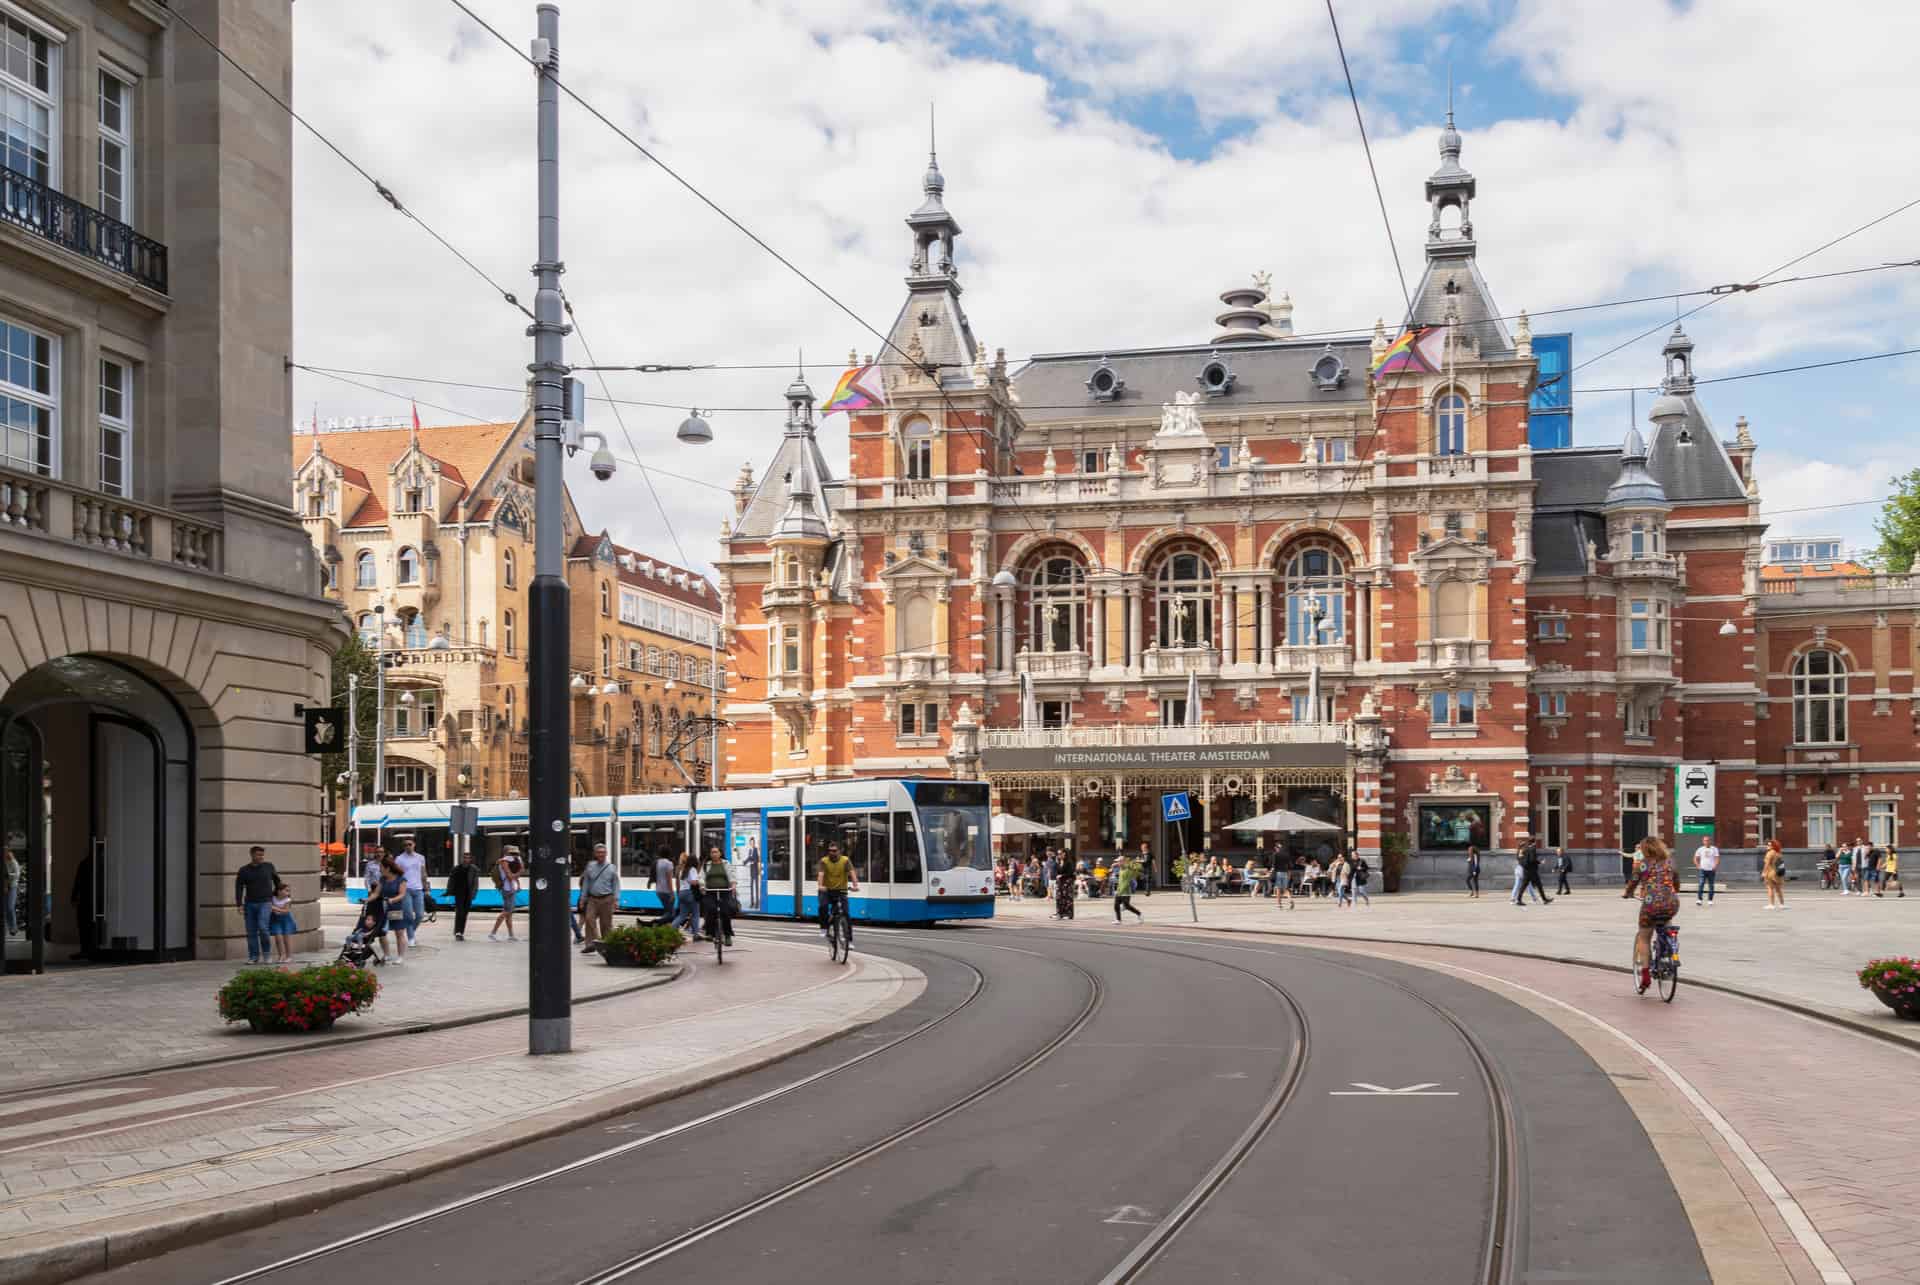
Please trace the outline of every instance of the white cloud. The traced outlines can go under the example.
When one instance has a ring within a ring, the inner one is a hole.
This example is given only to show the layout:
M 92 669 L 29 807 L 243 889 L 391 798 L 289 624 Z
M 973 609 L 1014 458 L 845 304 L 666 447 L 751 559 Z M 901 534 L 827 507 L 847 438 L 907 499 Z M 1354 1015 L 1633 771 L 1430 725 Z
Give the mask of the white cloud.
M 1331 43 L 1313 6 L 1233 6 L 1200 19 L 1176 5 L 1020 0 L 1004 9 L 1033 23 L 1040 49 L 1095 92 L 1066 103 L 1016 65 L 953 55 L 951 36 L 880 0 L 649 5 L 579 0 L 564 7 L 561 46 L 565 79 L 878 328 L 897 312 L 910 242 L 901 219 L 919 200 L 928 100 L 937 101 L 948 202 L 966 230 L 959 249 L 967 305 L 979 335 L 1012 354 L 1183 341 L 1210 334 L 1217 292 L 1263 267 L 1295 298 L 1298 329 L 1361 326 L 1396 312 L 1399 294 Z M 1461 65 L 1511 58 L 1576 103 L 1565 121 L 1463 119 L 1483 267 L 1504 308 L 1545 307 L 1751 276 L 1920 192 L 1896 126 L 1920 9 L 1781 6 L 1760 0 L 1700 0 L 1683 11 L 1661 6 L 1654 29 L 1602 3 L 1523 3 L 1496 52 L 1455 50 Z M 296 7 L 296 104 L 428 221 L 524 300 L 533 252 L 533 81 L 524 64 L 446 6 L 343 1 Z M 817 363 L 878 342 L 576 107 L 562 113 L 564 281 L 600 362 L 785 363 L 800 346 Z M 524 321 L 321 148 L 302 135 L 296 155 L 296 360 L 520 387 L 530 349 Z M 1920 279 L 1884 275 L 1741 295 L 1691 320 L 1700 372 L 1920 343 Z M 726 487 L 743 459 L 762 467 L 779 432 L 784 369 L 611 376 L 617 395 L 667 404 L 622 411 L 647 461 Z M 1434 167 L 1437 120 L 1402 124 L 1370 105 L 1369 120 L 1401 258 L 1417 274 L 1426 219 L 1420 183 Z M 1184 91 L 1210 113 L 1249 112 L 1253 127 L 1203 161 L 1178 160 L 1108 106 L 1125 95 Z M 1393 51 L 1435 8 L 1396 1 L 1341 13 L 1364 95 L 1407 81 Z M 607 485 L 575 481 L 584 516 L 625 542 L 677 558 L 636 469 Z M 1706 400 L 1723 427 L 1748 412 L 1765 447 L 1816 455 L 1815 425 L 1780 424 L 1775 380 L 1709 389 Z M 1836 383 L 1850 403 L 1878 406 L 1886 475 L 1913 453 L 1908 397 L 1883 403 L 1866 391 L 1914 378 L 1884 362 Z M 720 491 L 662 478 L 661 495 L 688 559 L 704 564 L 728 501 Z M 1808 270 L 1912 257 L 1919 210 L 1809 262 Z M 429 420 L 515 414 L 520 393 L 413 385 Z M 302 373 L 295 405 L 327 415 L 405 412 L 402 404 Z M 1660 306 L 1572 317 L 1583 357 L 1661 319 Z M 1582 371 L 1578 384 L 1649 383 L 1659 375 L 1656 340 Z M 713 447 L 678 447 L 672 429 L 690 405 L 717 407 Z M 522 48 L 531 7 L 488 0 L 477 6 Z M 1768 476 L 1768 508 L 1796 473 Z M 628 453 L 606 407 L 592 415 Z
M 1770 535 L 1836 535 L 1843 539 L 1849 551 L 1863 551 L 1878 543 L 1872 524 L 1881 511 L 1877 502 L 1890 493 L 1894 477 L 1912 466 L 1912 462 L 1881 455 L 1849 463 L 1771 455 L 1762 450 L 1756 462 L 1764 498 L 1762 514 L 1768 518 Z

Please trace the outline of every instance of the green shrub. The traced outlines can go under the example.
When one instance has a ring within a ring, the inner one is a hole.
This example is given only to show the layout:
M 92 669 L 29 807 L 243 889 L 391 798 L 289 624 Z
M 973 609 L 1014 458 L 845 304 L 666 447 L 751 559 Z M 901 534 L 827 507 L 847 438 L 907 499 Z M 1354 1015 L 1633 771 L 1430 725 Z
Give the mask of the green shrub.
M 336 1018 L 370 1008 L 380 988 L 372 973 L 343 964 L 307 966 L 298 970 L 251 968 L 238 972 L 219 991 L 216 1004 L 221 1017 L 229 1022 L 246 1021 L 260 1031 L 301 1032 L 329 1027 Z
M 609 963 L 630 963 L 634 965 L 649 967 L 671 957 L 687 940 L 678 929 L 670 925 L 633 925 L 613 928 L 599 941 L 601 951 Z

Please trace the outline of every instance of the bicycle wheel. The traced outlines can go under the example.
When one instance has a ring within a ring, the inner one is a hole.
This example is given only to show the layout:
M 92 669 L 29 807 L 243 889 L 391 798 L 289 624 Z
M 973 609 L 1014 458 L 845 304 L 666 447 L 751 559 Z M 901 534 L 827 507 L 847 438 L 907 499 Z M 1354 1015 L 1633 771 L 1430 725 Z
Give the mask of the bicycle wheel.
M 1640 976 L 1641 966 L 1634 960 L 1634 950 L 1630 946 L 1629 957 L 1629 969 L 1630 985 L 1636 995 L 1644 993 L 1640 983 Z
M 716 955 L 716 964 L 724 964 L 724 936 L 718 929 L 717 924 L 713 939 Z
M 847 963 L 850 955 L 850 926 L 846 913 L 844 908 L 835 914 L 839 952 L 839 962 L 843 965 Z
M 1679 970 L 1678 962 L 1668 961 L 1661 971 L 1657 981 L 1660 997 L 1663 1002 L 1671 1003 L 1677 990 Z

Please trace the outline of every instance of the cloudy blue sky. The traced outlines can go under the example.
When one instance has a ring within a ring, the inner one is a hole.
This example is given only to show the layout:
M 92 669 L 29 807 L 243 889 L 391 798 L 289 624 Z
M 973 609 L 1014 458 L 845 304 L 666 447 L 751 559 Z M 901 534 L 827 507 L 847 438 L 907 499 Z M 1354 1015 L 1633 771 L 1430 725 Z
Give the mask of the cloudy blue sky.
M 1009 0 L 995 5 L 705 0 L 697 6 L 575 0 L 562 6 L 562 71 L 570 84 L 877 328 L 897 311 L 932 102 L 975 329 L 1010 354 L 1191 341 L 1210 333 L 1216 293 L 1261 268 L 1293 296 L 1300 331 L 1367 326 L 1398 311 L 1400 291 L 1322 3 L 1200 6 L 1117 0 Z M 1540 318 L 1536 330 L 1572 328 L 1580 362 L 1674 316 L 1673 294 L 1754 278 L 1920 197 L 1910 56 L 1920 41 L 1920 7 L 1849 0 L 1790 6 L 1770 0 L 1372 0 L 1338 7 L 1402 262 L 1417 275 L 1427 216 L 1422 194 L 1452 74 L 1484 272 L 1504 310 L 1548 310 L 1645 295 L 1654 302 Z M 738 466 L 767 459 L 793 354 L 827 364 L 875 339 L 582 111 L 563 111 L 566 286 L 597 360 L 770 367 L 611 377 L 615 396 L 660 406 L 594 407 L 596 425 L 660 470 L 658 505 L 633 467 L 609 486 L 575 485 L 586 518 L 629 544 L 705 564 Z M 531 297 L 533 89 L 526 67 L 446 3 L 319 0 L 296 6 L 295 95 L 299 108 L 495 278 Z M 295 392 L 303 417 L 404 413 L 415 396 L 428 423 L 512 415 L 528 352 L 523 319 L 310 138 L 300 140 L 296 174 L 296 360 L 362 372 L 380 392 L 301 372 Z M 1723 434 L 1744 414 L 1761 446 L 1759 476 L 1777 528 L 1871 543 L 1872 504 L 1895 472 L 1920 465 L 1913 410 L 1920 355 L 1706 386 L 1702 398 Z M 1704 379 L 1920 347 L 1920 268 L 1865 272 L 1730 297 L 1687 321 Z M 1920 257 L 1920 204 L 1809 258 L 1782 275 L 1838 272 Z M 1577 371 L 1576 391 L 1651 384 L 1660 376 L 1658 333 Z M 1616 441 L 1628 423 L 1626 393 L 1576 392 L 1576 440 Z M 690 405 L 717 408 L 713 447 L 679 447 L 671 428 Z M 532 4 L 469 0 L 524 48 Z

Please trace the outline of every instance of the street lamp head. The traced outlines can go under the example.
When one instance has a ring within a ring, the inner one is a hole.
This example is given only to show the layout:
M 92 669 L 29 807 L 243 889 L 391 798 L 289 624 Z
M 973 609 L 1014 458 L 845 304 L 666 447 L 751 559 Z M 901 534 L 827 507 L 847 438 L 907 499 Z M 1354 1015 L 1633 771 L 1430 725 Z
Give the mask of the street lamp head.
M 1017 579 L 1011 570 L 1003 568 L 994 575 L 991 582 L 994 588 L 1003 589 L 1010 589 L 1017 586 Z
M 612 680 L 608 680 L 600 689 L 600 693 L 604 695 L 612 695 L 619 694 L 620 687 L 618 683 Z
M 1726 637 L 1736 636 L 1738 632 L 1737 626 L 1730 620 L 1723 622 L 1718 631 L 1719 636 Z
M 698 409 L 690 409 L 688 416 L 679 425 L 675 435 L 679 441 L 689 444 L 707 444 L 713 440 L 714 435 L 710 424 Z
M 399 697 L 399 703 L 406 705 L 410 705 L 414 703 L 414 695 L 410 692 L 402 692 Z
M 429 642 L 428 649 L 434 651 L 445 651 L 450 650 L 452 645 L 450 640 L 445 633 L 436 633 Z
M 669 679 L 664 682 L 664 690 L 671 691 L 675 689 L 676 685 L 674 680 Z
M 570 684 L 570 688 L 576 692 L 583 691 L 589 686 L 588 681 L 584 675 L 576 673 L 573 677 Z

